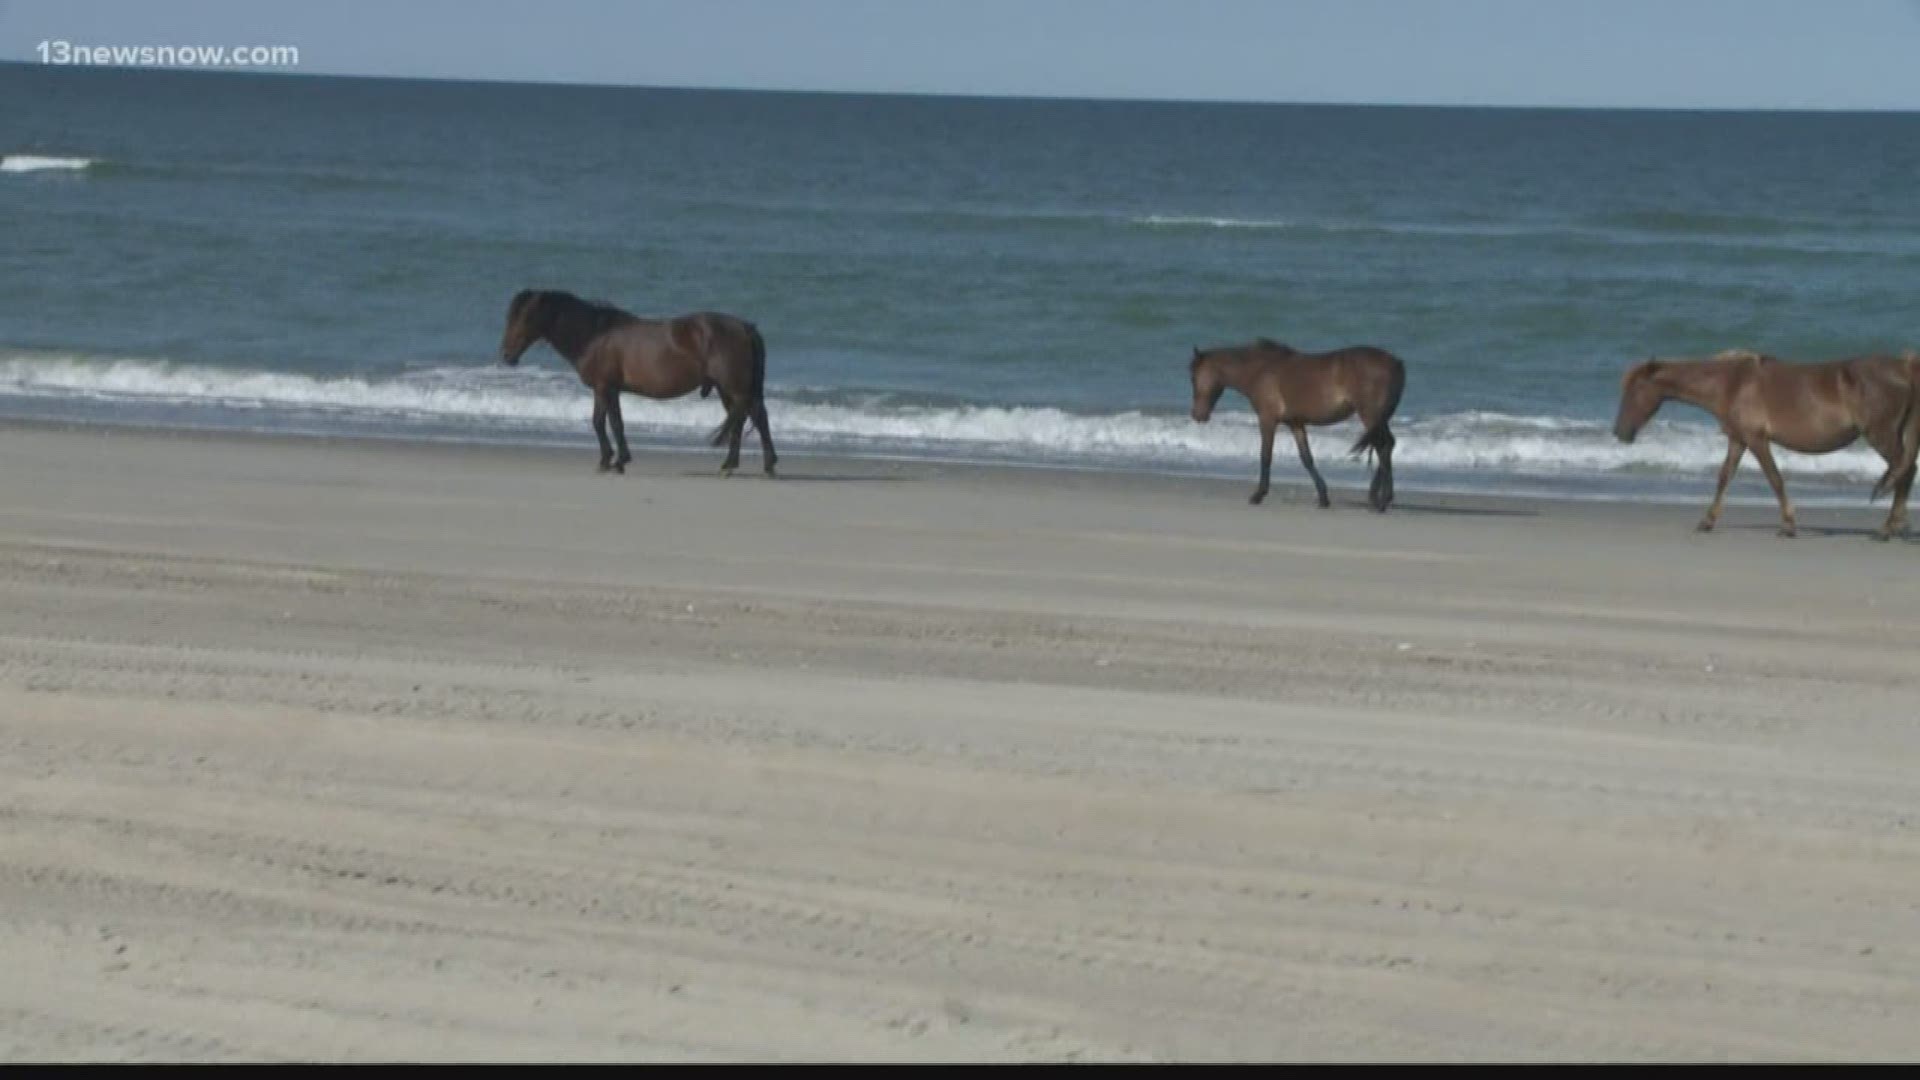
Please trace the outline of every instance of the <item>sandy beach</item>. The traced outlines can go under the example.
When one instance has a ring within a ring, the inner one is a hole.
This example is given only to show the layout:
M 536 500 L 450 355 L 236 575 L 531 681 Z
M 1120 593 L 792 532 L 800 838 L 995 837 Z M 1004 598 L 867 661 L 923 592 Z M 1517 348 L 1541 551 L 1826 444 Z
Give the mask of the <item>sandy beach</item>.
M 1920 543 L 1869 543 L 1883 506 L 1802 512 L 1800 540 L 1775 540 L 1771 507 L 1733 507 L 1713 537 L 1690 532 L 1700 508 L 1439 498 L 1410 491 L 1382 518 L 1349 489 L 1316 512 L 1288 460 L 1266 508 L 1245 506 L 1252 475 L 1232 482 L 789 456 L 782 482 L 713 476 L 716 454 L 645 454 L 626 478 L 594 476 L 591 452 L 156 433 L 1 423 L 0 435 L 0 1055 L 10 1059 L 1218 1059 L 1857 1060 L 1920 1057 Z

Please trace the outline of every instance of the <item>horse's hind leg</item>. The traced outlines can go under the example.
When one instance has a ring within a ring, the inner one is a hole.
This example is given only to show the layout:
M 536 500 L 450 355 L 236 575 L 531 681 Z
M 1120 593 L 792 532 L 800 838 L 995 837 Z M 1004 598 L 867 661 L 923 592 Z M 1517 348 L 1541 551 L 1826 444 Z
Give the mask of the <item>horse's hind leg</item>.
M 612 466 L 613 451 L 607 432 L 610 393 L 606 391 L 596 390 L 595 394 L 592 423 L 600 448 L 599 472 L 608 472 Z
M 724 411 L 724 419 L 712 436 L 712 445 L 718 446 L 725 442 L 731 443 L 729 452 L 721 467 L 722 476 L 730 476 L 738 464 L 738 449 L 740 434 L 737 424 L 743 421 L 744 403 L 736 412 L 736 403 L 740 401 L 722 385 L 716 383 L 715 387 Z
M 1369 490 L 1369 504 L 1378 512 L 1384 513 L 1393 502 L 1394 496 L 1392 465 L 1392 452 L 1398 442 L 1384 424 L 1380 429 L 1379 440 L 1374 447 L 1377 457 L 1377 464 Z
M 1901 437 L 1903 452 L 1894 488 L 1892 513 L 1897 519 L 1888 534 L 1889 540 L 1894 534 L 1905 535 L 1908 523 L 1908 499 L 1920 466 L 1920 388 L 1916 388 L 1914 401 L 1910 403 Z
M 755 400 L 751 411 L 753 421 L 758 431 L 762 449 L 764 472 L 770 477 L 776 475 L 775 468 L 778 458 L 770 432 L 764 400 Z
M 1791 538 L 1797 535 L 1796 511 L 1786 493 L 1784 482 L 1771 454 L 1769 443 L 1765 437 L 1755 440 L 1749 445 L 1749 449 L 1760 464 L 1777 498 L 1781 509 L 1782 524 L 1776 535 L 1784 538 Z
M 1908 528 L 1908 498 L 1915 479 L 1915 471 L 1911 462 L 1903 474 L 1895 483 L 1893 494 L 1893 505 L 1887 521 L 1880 530 L 1874 534 L 1875 538 L 1882 541 L 1889 540 L 1896 535 L 1906 535 Z
M 1887 462 L 1887 471 L 1875 486 L 1874 494 L 1891 489 L 1893 498 L 1888 517 L 1880 528 L 1872 534 L 1875 540 L 1888 541 L 1895 535 L 1904 534 L 1907 527 L 1907 496 L 1913 481 L 1915 458 L 1920 451 L 1920 428 L 1910 432 L 1895 428 L 1891 430 L 1865 431 L 1866 439 Z
M 1331 504 L 1327 488 L 1315 465 L 1304 425 L 1292 424 L 1290 428 L 1297 446 L 1298 454 L 1316 489 L 1318 507 L 1324 509 L 1329 508 Z
M 620 398 L 618 392 L 609 394 L 608 415 L 613 437 L 617 445 L 617 454 L 612 463 L 612 469 L 615 473 L 624 474 L 624 466 L 632 460 L 625 434 Z
M 740 449 L 744 429 L 750 409 L 744 400 L 736 402 L 729 397 L 728 401 L 729 407 L 725 422 L 728 451 L 721 467 L 722 474 L 729 477 L 737 468 L 739 463 Z

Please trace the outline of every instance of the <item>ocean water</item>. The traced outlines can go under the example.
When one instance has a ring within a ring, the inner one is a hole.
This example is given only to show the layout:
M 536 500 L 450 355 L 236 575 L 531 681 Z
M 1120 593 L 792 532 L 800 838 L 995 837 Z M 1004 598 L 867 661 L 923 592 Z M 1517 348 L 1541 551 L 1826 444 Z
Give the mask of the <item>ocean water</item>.
M 1704 498 L 1725 444 L 1705 415 L 1672 405 L 1633 447 L 1608 434 L 1621 372 L 1639 359 L 1751 347 L 1803 359 L 1920 346 L 1920 115 L 1665 113 L 1031 101 L 647 90 L 9 66 L 0 79 L 0 417 L 555 444 L 592 456 L 588 394 L 544 346 L 516 370 L 495 362 L 506 302 L 522 286 L 563 288 L 650 315 L 719 308 L 757 321 L 769 342 L 770 417 L 783 448 L 1251 476 L 1258 439 L 1244 404 L 1231 396 L 1211 426 L 1187 420 L 1189 350 L 1267 335 L 1309 350 L 1363 342 L 1396 351 L 1410 370 L 1397 427 L 1398 486 L 1630 498 Z M 1801 501 L 1862 499 L 1880 464 L 1863 445 L 1831 456 L 1782 458 Z M 692 449 L 720 417 L 713 399 L 627 404 L 635 443 Z M 1350 424 L 1314 434 L 1334 483 L 1362 483 Z M 1765 494 L 1750 463 L 1739 495 Z M 1275 475 L 1298 479 L 1287 451 Z

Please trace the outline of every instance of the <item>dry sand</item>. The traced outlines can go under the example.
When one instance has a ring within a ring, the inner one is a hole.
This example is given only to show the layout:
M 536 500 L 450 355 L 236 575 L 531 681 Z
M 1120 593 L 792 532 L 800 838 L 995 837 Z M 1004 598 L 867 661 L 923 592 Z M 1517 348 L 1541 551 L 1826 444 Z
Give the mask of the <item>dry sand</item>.
M 786 482 L 712 477 L 713 455 L 647 455 L 625 479 L 592 476 L 592 453 L 152 434 L 0 424 L 0 1056 L 10 1059 L 1914 1059 L 1920 1047 L 1920 544 L 1866 541 L 1878 513 L 1805 510 L 1802 540 L 1775 541 L 1770 508 L 1737 508 L 1711 538 L 1689 533 L 1699 506 L 1611 507 L 1419 497 L 1378 518 L 1349 493 L 1318 513 L 1294 489 L 1255 511 L 1234 483 L 792 457 Z

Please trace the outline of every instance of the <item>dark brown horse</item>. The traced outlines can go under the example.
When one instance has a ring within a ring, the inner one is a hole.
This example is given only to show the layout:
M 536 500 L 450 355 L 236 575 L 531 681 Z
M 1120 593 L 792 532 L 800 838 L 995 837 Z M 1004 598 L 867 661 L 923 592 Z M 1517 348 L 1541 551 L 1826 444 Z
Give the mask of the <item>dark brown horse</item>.
M 1193 395 L 1192 418 L 1205 423 L 1225 390 L 1232 387 L 1247 397 L 1258 417 L 1261 431 L 1260 481 L 1249 501 L 1258 506 L 1268 492 L 1274 436 L 1279 425 L 1286 425 L 1293 434 L 1301 461 L 1315 485 L 1320 508 L 1330 507 L 1327 488 L 1315 466 L 1305 428 L 1338 423 L 1358 414 L 1364 430 L 1351 453 L 1373 452 L 1378 459 L 1369 490 L 1369 505 L 1383 513 L 1393 501 L 1392 454 L 1396 441 L 1388 426 L 1405 388 L 1405 369 L 1401 360 L 1389 352 L 1368 346 L 1354 346 L 1323 353 L 1305 353 L 1262 337 L 1249 346 L 1195 351 L 1190 366 Z
M 727 415 L 710 439 L 713 445 L 729 445 L 721 473 L 729 475 L 738 467 L 741 438 L 749 419 L 759 431 L 765 472 L 773 477 L 777 460 L 764 403 L 765 343 L 755 324 L 722 313 L 702 312 L 664 320 L 642 319 L 607 303 L 584 301 L 566 292 L 530 289 L 519 292 L 510 303 L 501 348 L 502 362 L 513 366 L 533 343 L 543 339 L 572 364 L 582 381 L 594 392 L 593 427 L 601 449 L 599 470 L 621 473 L 631 458 L 625 435 L 619 395 L 631 393 L 654 399 L 672 399 L 699 389 L 702 397 L 717 389 Z M 618 457 L 606 431 L 610 421 Z
M 1879 355 L 1796 365 L 1748 351 L 1727 351 L 1707 360 L 1649 360 L 1630 369 L 1623 379 L 1621 400 L 1614 429 L 1617 439 L 1630 443 L 1663 403 L 1672 398 L 1713 413 L 1729 442 L 1712 501 L 1697 529 L 1711 532 L 1720 516 L 1727 486 L 1746 452 L 1755 456 L 1776 495 L 1782 515 L 1781 537 L 1793 537 L 1797 518 L 1770 450 L 1771 443 L 1808 455 L 1839 451 L 1863 437 L 1889 465 L 1870 495 L 1870 500 L 1891 491 L 1894 505 L 1875 538 L 1884 541 L 1907 528 L 1907 498 L 1914 479 L 1916 452 L 1920 450 L 1920 362 L 1912 352 L 1900 357 Z

